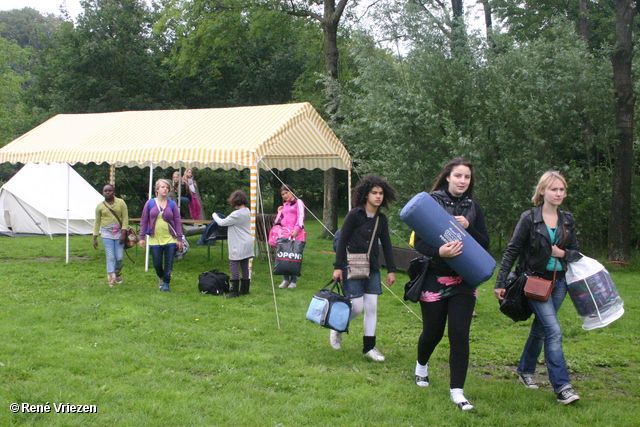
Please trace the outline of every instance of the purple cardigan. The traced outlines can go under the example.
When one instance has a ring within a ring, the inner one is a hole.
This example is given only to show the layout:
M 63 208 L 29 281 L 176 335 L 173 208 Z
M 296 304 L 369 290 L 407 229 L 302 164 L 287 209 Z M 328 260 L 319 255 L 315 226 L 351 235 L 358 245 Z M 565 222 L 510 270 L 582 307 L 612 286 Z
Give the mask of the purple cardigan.
M 142 213 L 140 227 L 140 236 L 142 240 L 147 235 L 154 237 L 156 220 L 160 211 L 155 199 L 151 199 L 145 203 Z M 163 220 L 170 224 L 169 231 L 170 233 L 175 239 L 182 240 L 182 230 L 180 213 L 177 205 L 173 200 L 168 200 L 168 205 L 169 209 L 165 209 L 163 213 Z M 151 202 L 151 208 L 148 207 Z

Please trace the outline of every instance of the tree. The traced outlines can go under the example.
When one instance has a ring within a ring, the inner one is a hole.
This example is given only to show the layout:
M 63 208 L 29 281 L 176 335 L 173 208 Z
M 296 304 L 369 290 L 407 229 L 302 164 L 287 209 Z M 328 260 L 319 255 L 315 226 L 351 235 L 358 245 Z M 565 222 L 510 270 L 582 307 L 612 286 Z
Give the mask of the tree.
M 317 28 L 310 28 L 308 24 L 276 11 L 271 11 L 258 8 L 243 8 L 232 3 L 224 7 L 210 7 L 208 2 L 195 1 L 183 3 L 169 3 L 154 32 L 166 35 L 166 50 L 170 53 L 165 63 L 171 67 L 175 99 L 183 105 L 193 108 L 273 104 L 291 102 L 298 78 L 316 72 L 310 59 L 317 47 L 310 35 Z
M 82 3 L 84 11 L 78 18 L 77 27 L 70 21 L 61 25 L 50 45 L 40 54 L 41 66 L 36 71 L 39 86 L 37 102 L 46 109 L 58 113 L 93 112 L 152 109 L 166 107 L 167 76 L 161 64 L 162 56 L 151 30 L 156 18 L 144 0 L 87 0 Z
M 633 44 L 632 40 L 634 19 L 636 12 L 636 2 L 629 0 L 616 0 L 616 45 L 611 56 L 611 62 L 613 67 L 616 122 L 617 135 L 613 176 L 613 189 L 609 227 L 608 258 L 614 261 L 627 261 L 630 255 L 631 243 L 630 233 L 631 217 L 631 193 L 634 137 L 633 133 L 634 111 L 636 96 L 633 91 L 632 74 Z
M 26 8 L 6 11 L 0 11 L 0 36 L 9 40 L 15 40 L 20 47 L 30 47 L 37 51 L 42 50 L 45 46 L 46 41 L 51 39 L 56 30 L 65 20 L 52 14 L 42 14 L 33 8 L 25 7 Z

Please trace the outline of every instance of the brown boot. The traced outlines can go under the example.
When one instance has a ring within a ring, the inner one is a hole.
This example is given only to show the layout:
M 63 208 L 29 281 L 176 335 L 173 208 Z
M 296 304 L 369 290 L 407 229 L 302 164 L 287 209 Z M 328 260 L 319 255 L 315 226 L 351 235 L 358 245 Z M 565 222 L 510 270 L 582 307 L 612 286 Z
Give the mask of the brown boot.
M 120 284 L 123 283 L 123 279 L 121 274 L 121 270 L 116 270 L 114 274 L 114 280 L 116 284 Z

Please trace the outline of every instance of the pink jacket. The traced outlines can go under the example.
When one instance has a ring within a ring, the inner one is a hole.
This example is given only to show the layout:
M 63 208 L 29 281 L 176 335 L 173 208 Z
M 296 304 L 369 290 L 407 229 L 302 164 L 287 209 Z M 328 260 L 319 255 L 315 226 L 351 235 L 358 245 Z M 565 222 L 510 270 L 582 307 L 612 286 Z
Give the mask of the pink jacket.
M 283 209 L 278 212 L 275 220 L 275 224 L 279 224 L 283 227 L 293 231 L 301 232 L 304 228 L 305 204 L 300 200 L 295 198 L 291 201 L 283 203 Z

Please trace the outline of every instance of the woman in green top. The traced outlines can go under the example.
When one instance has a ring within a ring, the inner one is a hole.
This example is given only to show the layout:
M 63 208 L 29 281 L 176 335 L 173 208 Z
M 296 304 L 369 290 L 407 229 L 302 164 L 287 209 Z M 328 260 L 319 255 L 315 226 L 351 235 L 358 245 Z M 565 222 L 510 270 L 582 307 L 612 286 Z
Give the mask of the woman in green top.
M 97 236 L 100 235 L 104 246 L 106 257 L 108 283 L 110 287 L 123 282 L 121 272 L 123 264 L 124 252 L 124 244 L 120 242 L 121 233 L 123 229 L 128 229 L 128 211 L 126 203 L 120 198 L 115 197 L 115 188 L 108 184 L 103 187 L 103 193 L 105 200 L 96 206 L 93 236 L 93 247 L 98 250 Z

